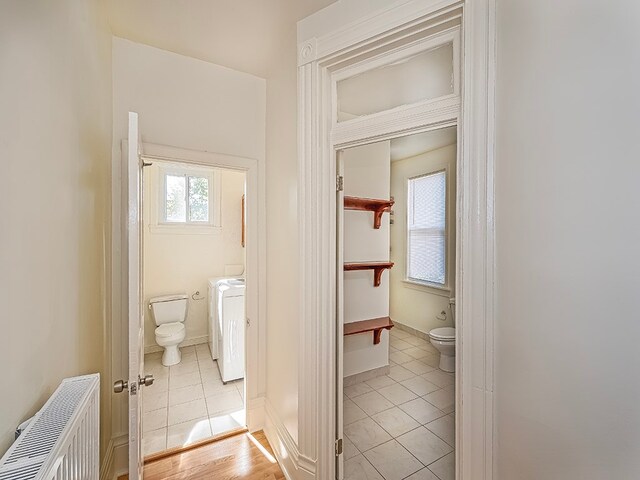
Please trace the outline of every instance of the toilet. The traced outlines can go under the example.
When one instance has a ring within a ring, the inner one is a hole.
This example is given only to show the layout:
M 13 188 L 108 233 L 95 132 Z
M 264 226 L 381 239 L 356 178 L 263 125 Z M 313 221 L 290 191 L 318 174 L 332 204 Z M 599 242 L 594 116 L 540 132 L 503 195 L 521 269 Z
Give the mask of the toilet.
M 446 372 L 455 372 L 455 328 L 451 327 L 442 327 L 434 329 L 429 332 L 430 342 L 440 353 L 440 357 L 439 368 Z
M 184 323 L 186 317 L 188 296 L 185 294 L 178 294 L 151 298 L 149 301 L 149 307 L 152 311 L 154 320 L 157 326 L 155 330 L 155 335 L 156 343 L 164 348 L 162 359 L 163 366 L 171 366 L 180 363 L 181 359 L 181 354 L 179 349 L 179 345 L 185 338 L 186 333 Z

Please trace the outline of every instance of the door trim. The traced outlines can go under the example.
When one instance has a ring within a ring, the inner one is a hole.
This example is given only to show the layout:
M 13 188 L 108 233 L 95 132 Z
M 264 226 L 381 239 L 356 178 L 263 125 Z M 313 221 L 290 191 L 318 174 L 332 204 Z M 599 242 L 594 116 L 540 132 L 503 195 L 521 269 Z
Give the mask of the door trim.
M 457 231 L 458 235 L 457 322 L 458 368 L 456 398 L 457 412 L 456 479 L 492 479 L 494 466 L 493 381 L 494 292 L 494 172 L 495 0 L 456 1 L 452 0 L 398 2 L 336 30 L 300 43 L 298 47 L 299 168 L 300 308 L 300 356 L 298 449 L 302 458 L 315 459 L 315 479 L 335 478 L 334 446 L 335 430 L 336 357 L 335 286 L 336 279 L 335 140 L 368 143 L 408 128 L 407 115 L 387 116 L 384 123 L 377 117 L 378 125 L 368 124 L 366 119 L 359 122 L 360 131 L 349 137 L 331 138 L 334 105 L 331 70 L 339 61 L 341 67 L 363 52 L 382 47 L 423 29 L 439 15 L 460 11 L 462 16 L 461 87 L 462 102 L 459 123 L 458 183 L 460 187 Z M 443 117 L 430 125 L 439 128 L 450 117 L 451 105 L 443 105 Z

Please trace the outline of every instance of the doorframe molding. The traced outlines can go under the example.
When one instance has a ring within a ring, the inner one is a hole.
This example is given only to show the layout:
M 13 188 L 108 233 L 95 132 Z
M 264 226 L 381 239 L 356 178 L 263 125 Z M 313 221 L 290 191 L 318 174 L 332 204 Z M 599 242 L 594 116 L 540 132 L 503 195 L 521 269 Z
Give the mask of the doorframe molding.
M 342 67 L 356 57 L 422 31 L 443 15 L 460 12 L 462 25 L 461 78 L 461 109 L 458 121 L 459 141 L 458 192 L 457 257 L 460 262 L 456 283 L 458 318 L 456 331 L 458 344 L 456 403 L 456 479 L 461 480 L 491 480 L 494 474 L 493 369 L 494 303 L 494 208 L 495 0 L 402 0 L 324 35 L 300 42 L 298 46 L 299 192 L 300 328 L 298 446 L 299 454 L 316 461 L 315 479 L 335 479 L 336 345 L 336 228 L 335 157 L 336 145 L 355 142 L 368 143 L 429 123 L 432 128 L 446 122 L 459 107 L 442 100 L 441 118 L 419 118 L 412 106 L 400 107 L 392 112 L 357 119 L 357 128 L 341 129 L 341 133 L 332 132 L 334 103 L 331 68 L 339 62 Z
M 140 156 L 144 159 L 171 162 L 177 162 L 195 165 L 236 170 L 246 172 L 246 189 L 253 194 L 247 196 L 246 207 L 247 234 L 245 271 L 251 272 L 247 280 L 247 306 L 246 317 L 252 320 L 251 325 L 246 331 L 246 380 L 245 384 L 246 392 L 245 406 L 247 415 L 247 426 L 251 432 L 262 428 L 264 424 L 264 396 L 265 382 L 264 367 L 266 360 L 266 327 L 265 310 L 260 308 L 266 297 L 266 282 L 264 272 L 266 267 L 265 258 L 258 254 L 264 246 L 266 236 L 259 228 L 259 205 L 263 202 L 260 197 L 259 166 L 256 159 L 211 152 L 193 150 L 164 145 L 142 142 L 142 151 Z

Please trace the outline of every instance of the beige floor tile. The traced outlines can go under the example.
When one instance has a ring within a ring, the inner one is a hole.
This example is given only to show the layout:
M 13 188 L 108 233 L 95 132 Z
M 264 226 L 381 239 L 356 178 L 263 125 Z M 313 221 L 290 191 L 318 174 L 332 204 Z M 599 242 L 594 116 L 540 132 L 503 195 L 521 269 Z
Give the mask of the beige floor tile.
M 174 378 L 176 376 L 197 372 L 199 372 L 199 367 L 197 362 L 192 362 L 186 363 L 182 362 L 178 364 L 170 367 L 170 378 Z
M 434 473 L 435 473 L 440 480 L 455 480 L 455 453 L 452 452 L 428 466 L 429 469 Z
M 382 375 L 366 381 L 365 383 L 373 389 L 378 389 L 396 383 L 396 381 L 386 375 Z
M 244 416 L 244 412 L 240 411 L 235 414 L 229 414 L 218 416 L 209 417 L 210 423 L 213 435 L 215 435 L 229 431 L 237 428 L 244 427 L 246 423 Z
M 413 360 L 402 365 L 406 369 L 417 375 L 422 375 L 429 372 L 433 371 L 435 368 L 427 364 L 420 360 Z
M 163 408 L 156 410 L 143 413 L 143 432 L 148 432 L 162 428 L 167 427 L 167 408 Z
M 170 375 L 169 382 L 169 389 L 172 390 L 192 385 L 196 385 L 201 383 L 201 379 L 199 371 L 180 375 Z
M 445 415 L 446 414 L 433 405 L 421 398 L 416 399 L 399 406 L 400 409 L 409 415 L 421 424 L 429 423 L 430 422 Z
M 145 387 L 145 392 L 153 392 L 157 393 L 164 392 L 168 391 L 169 387 L 169 379 L 168 375 L 158 378 L 154 378 L 154 383 L 149 387 Z
M 401 384 L 419 396 L 425 395 L 440 389 L 441 388 L 428 381 L 424 377 L 417 376 L 400 382 Z
M 411 344 L 411 345 L 423 347 L 427 345 L 431 345 L 429 341 L 419 337 L 411 335 L 403 340 Z
M 167 427 L 143 433 L 142 440 L 142 445 L 143 455 L 145 456 L 162 451 L 166 449 L 167 439 Z
M 382 411 L 394 407 L 393 403 L 388 400 L 377 392 L 373 391 L 353 398 L 352 401 L 368 415 L 373 415 Z
M 427 467 L 426 467 L 421 470 L 413 474 L 405 479 L 406 480 L 439 480 L 437 476 L 430 471 Z
M 397 364 L 402 364 L 410 362 L 414 360 L 415 359 L 411 356 L 402 351 L 394 351 L 396 352 L 391 352 L 389 355 L 389 359 Z
M 168 406 L 168 391 L 158 391 L 154 389 L 155 385 L 153 385 L 147 390 L 146 386 L 143 397 L 143 411 L 148 412 L 153 410 L 157 410 Z
M 185 422 L 208 415 L 207 413 L 207 409 L 204 398 L 200 398 L 189 402 L 171 406 L 168 409 L 168 424 L 169 426 Z
M 443 440 L 453 447 L 455 447 L 455 417 L 452 415 L 446 415 L 429 423 L 424 426 Z
M 434 434 L 424 427 L 420 427 L 397 438 L 397 441 L 422 463 L 427 466 L 449 453 L 453 451 L 452 447 Z
M 403 353 L 405 353 L 409 355 L 415 359 L 420 359 L 425 357 L 429 354 L 427 351 L 420 347 L 414 347 L 407 349 L 403 350 Z
M 343 423 L 346 425 L 362 419 L 367 417 L 367 414 L 354 403 L 354 402 L 347 398 L 343 402 Z
M 360 453 L 353 443 L 349 439 L 346 435 L 344 435 L 343 442 L 343 452 L 345 461 L 350 459 L 360 454 Z
M 398 382 L 411 378 L 415 376 L 415 374 L 401 366 L 394 366 L 390 368 L 389 377 Z
M 424 396 L 423 397 L 425 400 L 446 413 L 452 413 L 455 403 L 455 396 L 453 391 L 446 389 L 441 389 Z
M 399 350 L 403 350 L 408 349 L 413 347 L 412 345 L 408 343 L 403 340 L 396 338 L 391 338 L 390 341 L 390 345 Z
M 372 391 L 372 389 L 366 382 L 362 382 L 357 384 L 349 386 L 344 388 L 344 392 L 346 396 L 352 398 L 359 395 Z
M 344 462 L 344 476 L 345 480 L 384 480 L 383 478 L 368 461 L 362 454 L 360 454 Z
M 446 387 L 450 385 L 454 385 L 455 381 L 455 377 L 448 373 L 444 372 L 440 370 L 435 370 L 424 374 L 423 373 L 422 377 L 434 384 L 442 388 Z
M 403 404 L 418 397 L 416 394 L 404 386 L 398 383 L 377 390 L 380 394 L 390 401 L 395 405 Z
M 232 391 L 225 392 L 206 397 L 206 403 L 209 416 L 217 416 L 226 414 L 235 411 L 242 410 L 244 407 L 242 399 L 235 386 L 231 385 L 233 389 Z
M 398 328 L 393 328 L 390 334 L 392 337 L 396 337 L 400 339 L 405 339 L 403 338 L 411 337 L 412 335 Z
M 344 428 L 344 432 L 359 451 L 363 452 L 388 441 L 391 440 L 391 436 L 371 418 L 365 418 L 345 426 Z
M 401 480 L 423 468 L 423 465 L 401 445 L 395 439 L 373 448 L 363 453 L 367 459 L 386 480 Z
M 167 448 L 183 446 L 205 439 L 212 436 L 212 433 L 208 417 L 205 417 L 178 424 L 169 426 L 167 432 Z
M 374 415 L 371 417 L 375 421 L 393 437 L 395 438 L 420 426 L 418 422 L 406 413 L 398 408 L 394 407 Z
M 177 405 L 199 399 L 204 398 L 204 392 L 201 384 L 197 384 L 179 388 L 173 389 L 169 392 L 168 401 L 169 406 Z

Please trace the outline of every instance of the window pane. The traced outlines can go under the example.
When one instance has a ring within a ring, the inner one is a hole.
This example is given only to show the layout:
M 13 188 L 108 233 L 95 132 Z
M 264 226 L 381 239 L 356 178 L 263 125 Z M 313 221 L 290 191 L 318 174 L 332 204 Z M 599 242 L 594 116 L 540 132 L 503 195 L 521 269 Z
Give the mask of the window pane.
M 185 199 L 186 187 L 186 179 L 184 176 L 166 175 L 166 222 L 186 222 L 186 203 Z
M 190 221 L 197 222 L 209 222 L 209 182 L 207 177 L 189 177 L 189 205 Z
M 445 234 L 446 220 L 446 177 L 444 172 L 437 173 L 409 180 L 408 199 L 408 267 L 407 276 L 412 279 L 444 285 L 446 274 L 445 248 L 446 244 Z
M 338 122 L 391 109 L 396 107 L 433 99 L 454 93 L 454 63 L 453 44 L 449 43 L 405 59 L 370 70 L 337 82 Z M 370 92 L 376 92 L 375 96 Z

